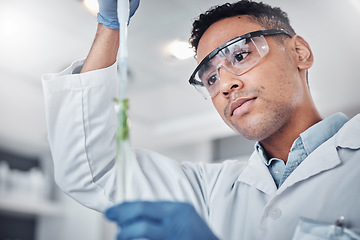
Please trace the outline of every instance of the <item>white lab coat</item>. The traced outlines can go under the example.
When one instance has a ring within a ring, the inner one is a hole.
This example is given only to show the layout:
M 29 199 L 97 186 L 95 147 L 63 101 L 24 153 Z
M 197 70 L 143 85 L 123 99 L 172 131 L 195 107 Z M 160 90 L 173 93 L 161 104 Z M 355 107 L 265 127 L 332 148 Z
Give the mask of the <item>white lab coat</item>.
M 137 158 L 132 167 L 131 190 L 131 199 L 188 201 L 193 204 L 199 213 L 209 224 L 213 230 L 221 239 L 264 240 L 291 240 L 300 216 L 330 223 L 335 222 L 339 216 L 344 216 L 349 228 L 360 232 L 360 115 L 357 115 L 343 126 L 340 131 L 310 154 L 294 171 L 282 185 L 277 189 L 270 173 L 257 154 L 253 153 L 248 162 L 242 162 L 231 160 L 218 164 L 192 163 L 179 163 L 153 152 L 142 150 L 133 150 Z M 114 198 L 115 184 L 114 160 L 116 152 L 115 140 L 116 118 L 112 99 L 116 96 L 117 73 L 115 64 L 108 68 L 82 74 L 71 74 L 75 68 L 83 63 L 78 61 L 61 73 L 44 75 L 43 80 L 49 141 L 53 155 L 56 182 L 65 192 L 85 206 L 101 211 L 117 202 Z

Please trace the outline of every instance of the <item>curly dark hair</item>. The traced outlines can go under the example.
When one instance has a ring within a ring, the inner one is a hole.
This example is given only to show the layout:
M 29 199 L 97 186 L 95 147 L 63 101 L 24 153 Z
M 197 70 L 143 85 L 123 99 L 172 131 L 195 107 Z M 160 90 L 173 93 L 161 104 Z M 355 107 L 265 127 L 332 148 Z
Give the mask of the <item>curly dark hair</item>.
M 252 21 L 253 21 L 266 29 L 273 29 L 273 28 L 286 30 L 292 36 L 296 34 L 294 30 L 291 26 L 287 14 L 277 7 L 271 7 L 270 5 L 259 2 L 253 2 L 250 0 L 242 0 L 235 3 L 228 3 L 221 5 L 215 6 L 211 8 L 203 14 L 202 14 L 194 21 L 193 26 L 192 32 L 189 41 L 196 53 L 197 52 L 198 44 L 200 39 L 206 30 L 214 23 L 225 18 L 241 15 L 248 15 Z

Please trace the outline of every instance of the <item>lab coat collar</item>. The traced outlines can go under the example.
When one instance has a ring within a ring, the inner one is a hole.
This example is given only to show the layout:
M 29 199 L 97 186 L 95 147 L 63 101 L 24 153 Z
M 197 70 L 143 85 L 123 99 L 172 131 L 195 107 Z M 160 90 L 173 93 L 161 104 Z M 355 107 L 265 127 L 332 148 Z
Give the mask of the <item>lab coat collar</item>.
M 360 147 L 360 114 L 357 114 L 357 115 L 347 122 L 339 131 L 336 135 L 335 138 L 335 143 L 337 147 L 355 149 L 359 149 Z
M 274 195 L 277 190 L 277 188 L 273 179 L 266 165 L 264 164 L 259 155 L 255 150 L 251 156 L 249 160 L 249 162 L 247 166 L 238 178 L 237 181 L 242 182 L 254 187 L 268 195 Z
M 335 139 L 332 137 L 309 155 L 290 175 L 281 186 L 278 190 L 273 179 L 268 169 L 255 151 L 249 159 L 249 163 L 237 180 L 256 188 L 271 197 L 273 197 L 280 194 L 288 188 L 295 184 L 319 173 L 333 168 L 341 163 L 335 146 Z

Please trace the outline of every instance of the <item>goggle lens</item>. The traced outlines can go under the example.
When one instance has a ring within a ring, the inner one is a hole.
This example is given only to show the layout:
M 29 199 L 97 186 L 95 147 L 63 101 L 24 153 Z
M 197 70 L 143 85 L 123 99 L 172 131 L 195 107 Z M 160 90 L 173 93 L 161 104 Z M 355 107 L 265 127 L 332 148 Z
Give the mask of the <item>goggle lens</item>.
M 189 81 L 206 99 L 208 99 L 216 95 L 220 90 L 220 80 L 219 69 L 221 68 L 237 76 L 244 74 L 255 66 L 269 51 L 269 47 L 264 36 L 268 35 L 285 34 L 291 37 L 286 31 L 277 29 L 272 29 L 270 30 L 263 30 L 249 33 L 229 41 L 220 47 L 211 52 L 198 66 L 191 77 Z

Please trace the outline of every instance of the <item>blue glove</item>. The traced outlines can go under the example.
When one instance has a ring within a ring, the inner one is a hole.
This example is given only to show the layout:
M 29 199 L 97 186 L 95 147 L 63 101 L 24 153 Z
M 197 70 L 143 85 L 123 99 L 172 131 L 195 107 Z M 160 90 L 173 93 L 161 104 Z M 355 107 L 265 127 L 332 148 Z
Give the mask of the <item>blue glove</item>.
M 97 15 L 97 19 L 98 23 L 102 23 L 105 26 L 112 29 L 119 29 L 119 25 L 117 11 L 117 0 L 98 0 L 99 7 L 99 11 Z M 140 1 L 141 0 L 129 0 L 129 18 L 128 23 L 130 19 L 135 13 L 139 5 Z
M 145 202 L 139 201 L 137 202 L 127 202 L 117 205 L 106 210 L 105 215 L 108 219 L 116 222 L 121 229 L 117 236 L 116 240 L 139 239 L 145 238 L 152 240 L 200 240 L 204 239 L 209 240 L 213 240 L 218 239 L 213 233 L 203 219 L 198 215 L 193 206 L 187 203 L 177 202 Z

